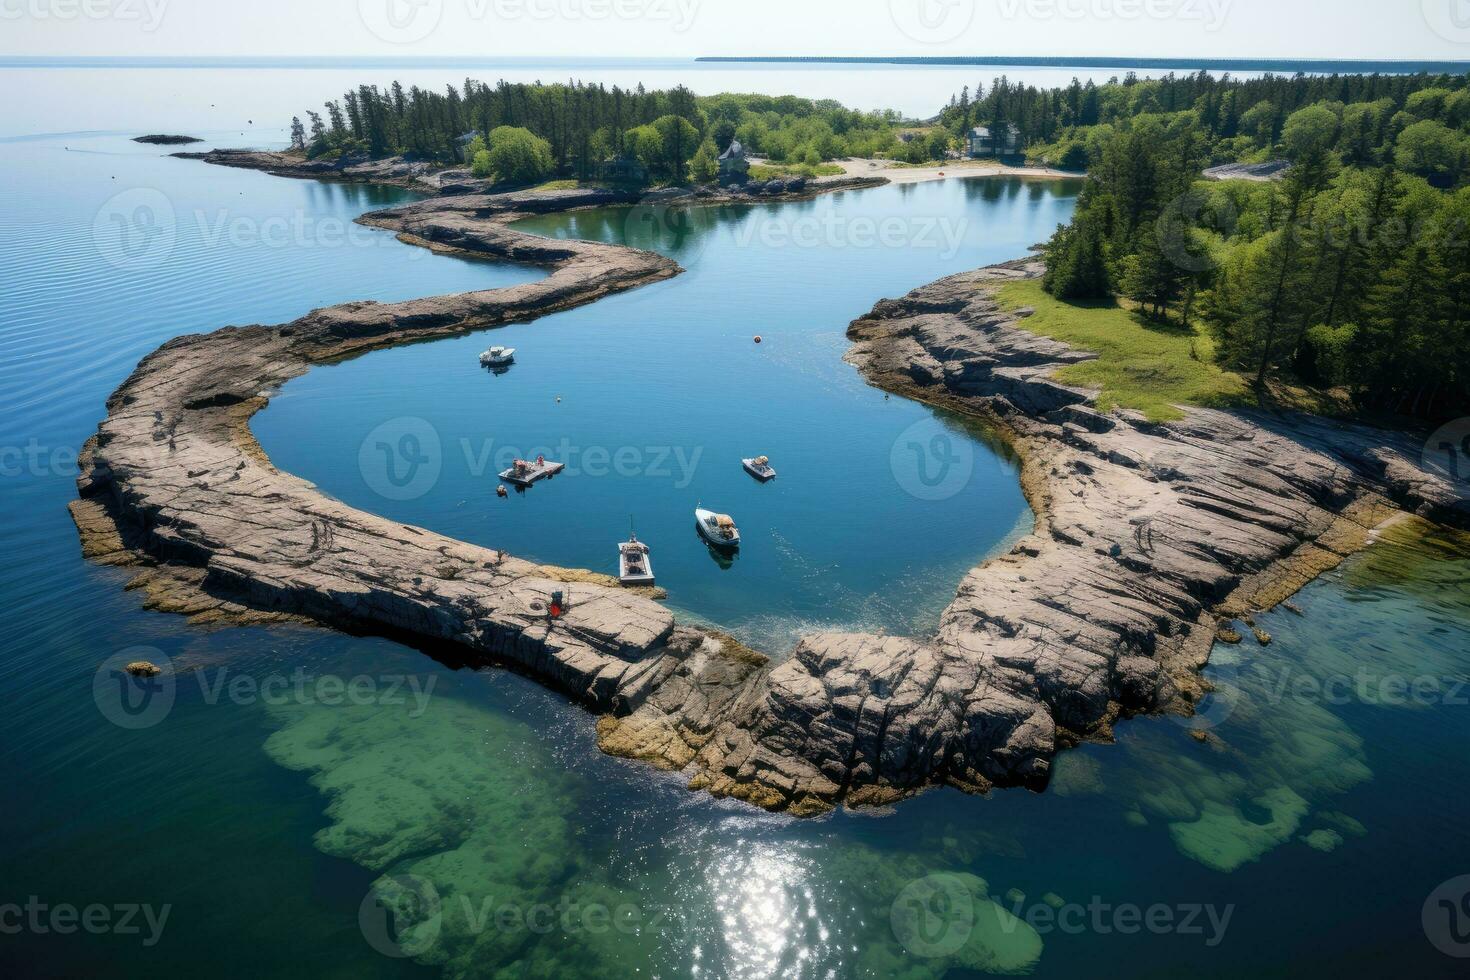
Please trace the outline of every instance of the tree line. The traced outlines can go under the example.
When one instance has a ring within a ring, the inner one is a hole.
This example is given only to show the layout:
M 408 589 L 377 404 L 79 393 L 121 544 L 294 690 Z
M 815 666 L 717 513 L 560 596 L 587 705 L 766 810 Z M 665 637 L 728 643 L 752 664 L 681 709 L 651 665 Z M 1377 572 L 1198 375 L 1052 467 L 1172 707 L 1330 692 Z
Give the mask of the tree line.
M 1045 287 L 1058 298 L 1082 301 L 1122 296 L 1159 325 L 1208 329 L 1219 361 L 1264 386 L 1274 379 L 1346 389 L 1361 408 L 1428 418 L 1470 409 L 1470 187 L 1463 186 L 1470 149 L 1470 92 L 1463 77 L 1355 76 L 1261 80 L 1202 84 L 1193 103 L 1182 103 L 1180 83 L 1144 83 L 1153 93 L 1126 103 L 1143 110 L 1097 122 L 1090 137 L 1088 178 L 1073 219 L 1049 242 Z M 1276 181 L 1202 180 L 1201 168 L 1224 160 L 1279 160 L 1284 170 Z M 1103 91 L 1099 103 L 1114 104 L 1118 93 Z
M 700 98 L 682 86 L 660 91 L 582 83 L 488 84 L 468 78 L 461 87 L 449 86 L 441 92 L 393 83 L 386 88 L 364 85 L 325 104 L 323 112 L 307 111 L 308 124 L 293 119 L 292 144 L 311 158 L 400 156 L 446 164 L 464 161 L 510 181 L 552 177 L 594 179 L 605 162 L 622 156 L 638 160 L 654 180 L 673 183 L 713 179 L 718 155 L 738 139 L 748 151 L 794 167 L 810 167 L 838 157 L 882 155 L 896 150 L 899 114 L 851 111 L 834 101 L 778 96 L 726 94 Z M 514 159 L 515 173 L 500 173 L 496 163 Z M 481 139 L 471 150 L 466 136 Z

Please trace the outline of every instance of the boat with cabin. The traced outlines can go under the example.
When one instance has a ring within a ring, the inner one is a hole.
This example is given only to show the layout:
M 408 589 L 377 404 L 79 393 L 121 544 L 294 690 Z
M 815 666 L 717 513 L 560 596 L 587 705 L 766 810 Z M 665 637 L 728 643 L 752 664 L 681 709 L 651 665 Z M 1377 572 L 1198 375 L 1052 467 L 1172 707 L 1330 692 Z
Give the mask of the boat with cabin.
M 507 367 L 513 363 L 516 350 L 512 348 L 500 346 L 492 346 L 480 354 L 479 359 L 481 365 L 494 368 L 501 367 Z
M 655 578 L 651 563 L 650 550 L 647 545 L 636 538 L 636 534 L 631 534 L 628 541 L 619 543 L 619 580 L 623 585 L 646 586 L 654 586 Z
M 776 478 L 776 471 L 770 466 L 768 457 L 763 455 L 758 457 L 742 459 L 742 465 L 747 472 L 762 483 Z
M 695 515 L 697 528 L 702 537 L 713 546 L 724 549 L 734 549 L 740 546 L 740 533 L 734 521 L 729 515 L 716 513 L 702 508 L 696 508 Z

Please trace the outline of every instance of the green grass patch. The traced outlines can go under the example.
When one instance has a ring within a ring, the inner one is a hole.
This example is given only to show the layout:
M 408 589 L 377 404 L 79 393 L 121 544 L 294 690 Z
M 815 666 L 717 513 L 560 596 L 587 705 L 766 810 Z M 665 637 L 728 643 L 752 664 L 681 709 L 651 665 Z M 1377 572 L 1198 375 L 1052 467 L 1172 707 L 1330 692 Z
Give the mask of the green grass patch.
M 749 180 L 766 181 L 778 178 L 787 178 L 795 176 L 813 177 L 836 176 L 846 172 L 840 165 L 828 163 L 814 165 L 802 164 L 797 165 L 775 164 L 752 164 L 749 168 Z
M 1183 417 L 1178 405 L 1227 407 L 1255 402 L 1247 379 L 1214 363 L 1214 341 L 1205 331 L 1152 321 L 1112 300 L 1080 303 L 1063 302 L 1044 292 L 1038 279 L 1002 284 L 998 298 L 1006 309 L 1033 307 L 1036 314 L 1018 321 L 1024 329 L 1100 355 L 1097 360 L 1062 368 L 1056 376 L 1062 382 L 1101 390 L 1097 405 L 1103 412 L 1116 407 L 1140 410 L 1155 421 Z
M 585 183 L 576 179 L 558 179 L 548 181 L 532 188 L 532 192 L 545 192 L 580 189 Z

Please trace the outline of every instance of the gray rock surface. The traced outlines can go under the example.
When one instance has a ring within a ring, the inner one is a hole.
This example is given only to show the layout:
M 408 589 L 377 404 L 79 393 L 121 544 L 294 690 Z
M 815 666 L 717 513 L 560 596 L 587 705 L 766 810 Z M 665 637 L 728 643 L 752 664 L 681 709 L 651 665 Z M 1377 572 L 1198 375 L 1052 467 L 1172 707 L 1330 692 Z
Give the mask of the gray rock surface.
M 281 326 L 232 327 L 171 340 L 145 359 L 108 402 L 108 415 L 84 455 L 74 513 L 88 553 L 109 561 L 143 563 L 163 609 L 263 612 L 449 645 L 472 660 L 512 665 L 567 693 L 600 714 L 599 743 L 606 751 L 687 771 L 693 787 L 804 815 L 846 803 L 884 803 L 941 783 L 976 791 L 995 785 L 1044 786 L 1054 752 L 1082 737 L 1103 738 L 1123 713 L 1188 708 L 1220 614 L 1241 602 L 1276 601 L 1354 548 L 1388 508 L 1383 497 L 1441 520 L 1463 520 L 1463 501 L 1419 467 L 1402 437 L 1315 419 L 1192 410 L 1182 422 L 1153 425 L 1129 413 L 1099 414 L 1085 392 L 1050 379 L 1053 368 L 1090 356 L 1025 332 L 983 290 L 990 278 L 1036 274 L 1026 263 L 952 277 L 883 303 L 850 327 L 851 359 L 875 385 L 989 417 L 1025 457 L 1024 482 L 1038 516 L 1036 533 L 965 577 L 935 636 L 914 639 L 837 633 L 808 636 L 779 667 L 725 637 L 677 625 L 666 608 L 589 573 L 547 568 L 351 509 L 269 464 L 246 423 L 280 384 L 318 364 L 393 345 L 528 319 L 677 274 L 672 260 L 624 247 L 529 237 L 506 226 L 518 214 L 617 202 L 610 191 L 569 193 L 442 197 L 376 213 L 363 219 L 429 246 L 544 264 L 547 278 L 503 289 L 393 303 L 359 302 L 321 309 Z M 557 588 L 571 593 L 569 615 L 548 620 L 547 599 Z

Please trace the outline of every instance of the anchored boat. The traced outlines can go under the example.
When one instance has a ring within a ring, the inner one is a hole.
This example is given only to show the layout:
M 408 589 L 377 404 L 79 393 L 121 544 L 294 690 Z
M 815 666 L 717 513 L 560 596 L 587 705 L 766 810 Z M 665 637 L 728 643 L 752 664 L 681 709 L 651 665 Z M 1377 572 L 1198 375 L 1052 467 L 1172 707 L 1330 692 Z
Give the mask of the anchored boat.
M 480 354 L 479 359 L 482 366 L 493 367 L 505 367 L 514 362 L 515 348 L 493 346 Z
M 646 544 L 637 540 L 634 533 L 628 542 L 619 542 L 619 579 L 623 585 L 651 586 L 656 582 L 651 565 L 650 550 Z
M 747 472 L 762 483 L 776 478 L 776 471 L 770 466 L 768 457 L 764 456 L 742 459 L 742 465 Z
M 718 548 L 729 549 L 739 548 L 740 543 L 739 531 L 730 515 L 718 514 L 698 507 L 695 511 L 696 524 L 700 534 L 712 545 Z

